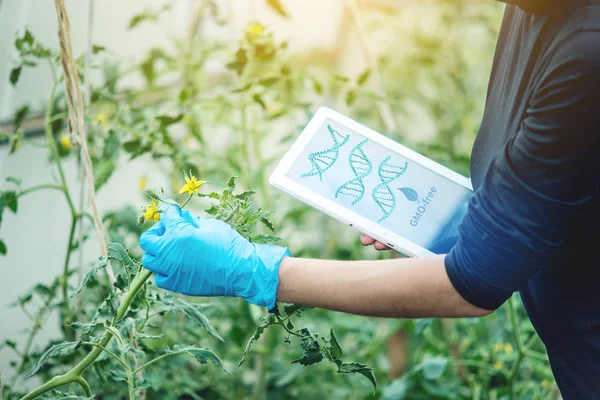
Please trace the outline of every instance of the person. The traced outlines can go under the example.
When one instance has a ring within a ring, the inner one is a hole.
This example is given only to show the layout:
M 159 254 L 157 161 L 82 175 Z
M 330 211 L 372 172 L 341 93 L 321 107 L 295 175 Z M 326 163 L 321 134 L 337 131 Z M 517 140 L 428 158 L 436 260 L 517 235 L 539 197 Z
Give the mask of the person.
M 445 317 L 483 317 L 493 312 L 518 290 L 530 318 L 546 347 L 556 381 L 564 399 L 600 399 L 600 260 L 598 226 L 600 226 L 600 0 L 508 0 L 494 62 L 482 124 L 472 151 L 471 175 L 475 193 L 459 230 L 459 240 L 447 255 L 376 261 L 341 261 L 292 258 L 287 248 L 250 243 L 222 221 L 198 218 L 173 206 L 162 215 L 162 220 L 142 235 L 143 266 L 156 273 L 156 286 L 189 295 L 214 296 L 239 296 L 254 304 L 272 308 L 277 300 L 368 316 L 402 318 Z M 384 245 L 364 236 L 361 243 L 383 250 Z

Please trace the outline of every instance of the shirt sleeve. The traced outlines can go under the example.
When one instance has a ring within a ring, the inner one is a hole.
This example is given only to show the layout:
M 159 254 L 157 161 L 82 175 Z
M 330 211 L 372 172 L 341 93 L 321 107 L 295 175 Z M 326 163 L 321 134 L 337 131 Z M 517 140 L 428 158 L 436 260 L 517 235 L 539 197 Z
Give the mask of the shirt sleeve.
M 459 229 L 459 238 L 456 245 L 445 258 L 446 269 L 451 282 L 464 299 L 476 306 L 490 310 L 498 308 L 515 291 L 522 289 L 531 277 L 547 266 L 560 250 L 564 243 L 577 234 L 576 227 L 586 216 L 593 204 L 599 178 L 600 96 L 600 32 L 580 32 L 561 45 L 552 58 L 546 72 L 540 77 L 519 131 L 492 160 L 486 171 L 481 185 L 470 202 L 468 211 Z

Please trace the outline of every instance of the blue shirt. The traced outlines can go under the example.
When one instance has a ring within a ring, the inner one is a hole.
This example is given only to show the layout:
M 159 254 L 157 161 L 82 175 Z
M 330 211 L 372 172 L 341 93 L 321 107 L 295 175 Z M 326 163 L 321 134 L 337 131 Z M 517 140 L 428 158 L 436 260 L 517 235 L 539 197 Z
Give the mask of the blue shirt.
M 546 347 L 555 378 L 565 399 L 600 399 L 600 23 L 600 0 L 511 0 L 507 7 L 494 62 L 483 121 L 472 152 L 471 173 L 475 194 L 459 230 L 459 241 L 446 257 L 446 270 L 457 291 L 469 302 L 483 309 L 496 309 L 516 291 L 520 292 L 529 316 Z M 535 5 L 550 4 L 554 5 L 539 9 Z

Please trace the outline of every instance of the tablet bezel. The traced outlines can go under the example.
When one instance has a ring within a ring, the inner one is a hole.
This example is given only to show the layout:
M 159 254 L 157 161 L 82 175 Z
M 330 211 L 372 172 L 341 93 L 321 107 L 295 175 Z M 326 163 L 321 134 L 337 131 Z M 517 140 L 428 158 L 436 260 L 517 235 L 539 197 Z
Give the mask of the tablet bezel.
M 290 149 L 284 156 L 269 178 L 270 184 L 324 213 L 345 224 L 350 226 L 371 237 L 410 257 L 434 255 L 431 251 L 358 214 L 327 198 L 293 181 L 286 176 L 292 166 L 324 122 L 328 118 L 352 130 L 370 140 L 386 147 L 408 159 L 429 169 L 458 184 L 472 191 L 472 185 L 469 179 L 408 148 L 349 118 L 327 107 L 320 107 Z

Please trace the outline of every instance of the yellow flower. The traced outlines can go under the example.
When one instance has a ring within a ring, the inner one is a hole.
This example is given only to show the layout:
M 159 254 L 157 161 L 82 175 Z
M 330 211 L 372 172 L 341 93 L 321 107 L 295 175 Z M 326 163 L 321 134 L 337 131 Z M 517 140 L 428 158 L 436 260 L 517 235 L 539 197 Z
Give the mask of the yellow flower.
M 93 122 L 94 125 L 99 127 L 104 128 L 108 127 L 108 119 L 107 115 L 103 113 L 99 113 L 96 117 Z
M 498 370 L 503 368 L 503 362 L 499 360 L 497 360 L 493 363 L 493 367 Z
M 59 142 L 62 149 L 66 151 L 70 150 L 73 147 L 69 136 L 68 134 L 62 134 L 59 139 Z
M 265 28 L 263 25 L 259 24 L 250 24 L 246 29 L 246 33 L 254 36 L 258 36 L 262 34 L 265 30 Z
M 180 190 L 179 192 L 180 194 L 187 193 L 191 195 L 193 194 L 197 194 L 199 191 L 199 187 L 200 187 L 206 183 L 205 181 L 198 181 L 196 177 L 194 176 L 193 175 L 191 178 L 185 177 L 186 182 Z
M 503 348 L 505 354 L 511 354 L 513 352 L 513 348 L 511 344 L 505 344 Z
M 549 388 L 551 384 L 550 383 L 548 380 L 544 379 L 541 383 L 541 387 L 544 389 L 548 389 Z
M 142 191 L 146 189 L 147 183 L 147 179 L 145 175 L 141 175 L 138 182 L 138 187 L 140 191 Z
M 144 211 L 143 216 L 146 220 L 150 220 L 159 221 L 160 219 L 160 214 L 158 209 L 158 205 L 153 199 L 151 203 L 151 204 L 145 207 L 145 213 Z
M 504 345 L 500 342 L 494 345 L 494 352 L 500 352 L 502 350 L 503 346 Z

